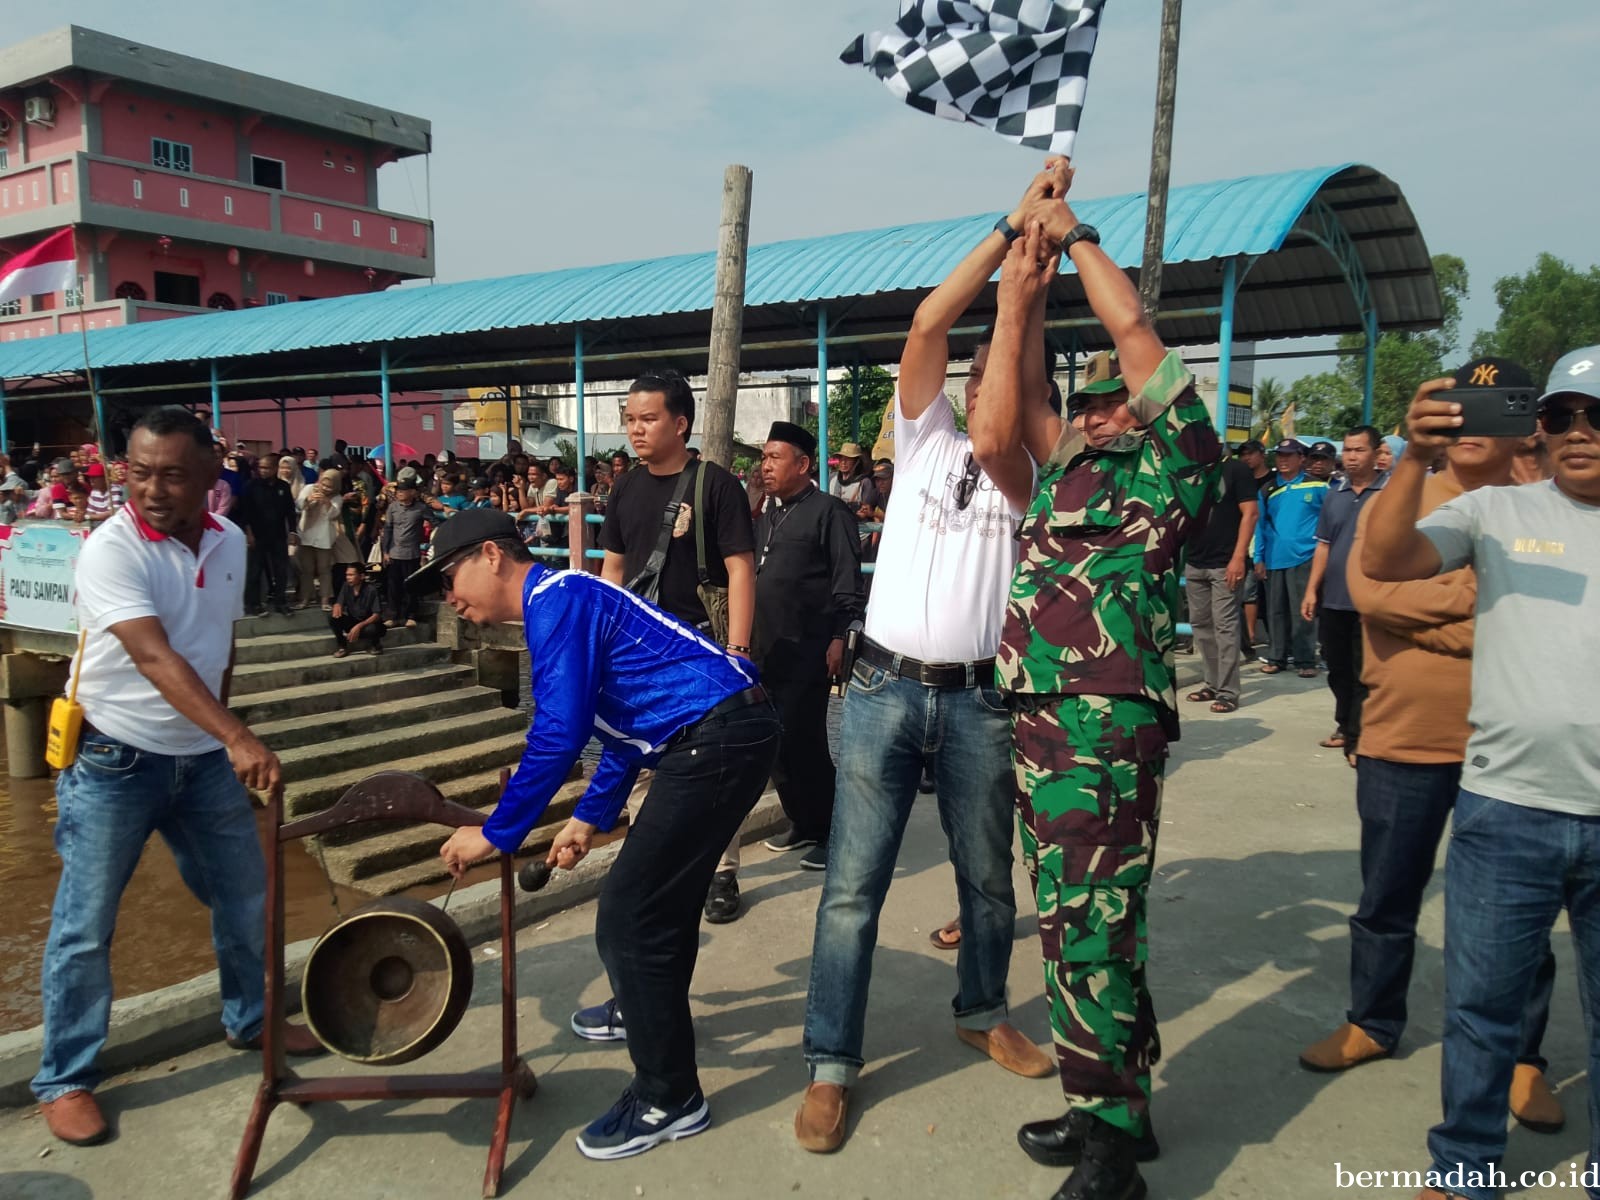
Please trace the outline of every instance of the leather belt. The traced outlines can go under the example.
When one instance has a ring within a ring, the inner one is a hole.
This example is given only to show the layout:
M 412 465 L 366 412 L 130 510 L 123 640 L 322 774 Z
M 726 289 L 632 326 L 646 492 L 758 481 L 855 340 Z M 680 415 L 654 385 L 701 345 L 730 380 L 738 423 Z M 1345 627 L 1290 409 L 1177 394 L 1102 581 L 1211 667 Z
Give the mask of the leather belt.
M 768 695 L 763 686 L 758 684 L 725 698 L 702 715 L 694 724 L 748 707 L 767 702 Z
M 954 687 L 969 688 L 979 684 L 993 685 L 995 658 L 990 658 L 969 662 L 945 663 L 926 663 L 904 655 L 897 654 L 870 639 L 863 638 L 857 659 L 882 668 L 899 677 L 910 679 L 931 687 Z

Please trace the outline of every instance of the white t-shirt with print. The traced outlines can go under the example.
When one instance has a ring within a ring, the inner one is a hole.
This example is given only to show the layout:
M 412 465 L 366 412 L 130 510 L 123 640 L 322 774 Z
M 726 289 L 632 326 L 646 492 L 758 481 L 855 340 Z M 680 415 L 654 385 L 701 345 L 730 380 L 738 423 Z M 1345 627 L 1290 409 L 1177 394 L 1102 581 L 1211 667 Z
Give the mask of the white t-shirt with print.
M 905 416 L 897 389 L 895 400 L 895 482 L 886 513 L 865 622 L 865 636 L 891 651 L 926 662 L 965 662 L 992 658 L 998 650 L 1007 596 L 1018 553 L 1015 531 L 1023 512 L 1014 509 L 993 481 L 979 469 L 971 502 L 963 509 L 957 504 L 957 489 L 967 469 L 971 440 L 956 428 L 952 406 L 941 393 L 916 421 Z

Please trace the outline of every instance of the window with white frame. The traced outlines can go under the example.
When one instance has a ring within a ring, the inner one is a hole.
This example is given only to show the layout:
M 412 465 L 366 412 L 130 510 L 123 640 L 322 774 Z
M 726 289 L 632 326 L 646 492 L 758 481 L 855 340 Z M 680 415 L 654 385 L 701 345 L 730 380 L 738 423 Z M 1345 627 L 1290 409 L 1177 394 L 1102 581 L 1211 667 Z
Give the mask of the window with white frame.
M 359 219 L 352 219 L 352 236 L 359 238 L 361 235 L 361 224 Z
M 233 199 L 230 195 L 224 195 L 224 214 L 230 216 L 234 213 Z
M 190 207 L 190 196 L 188 187 L 181 187 L 179 190 L 179 199 L 180 207 L 185 208 Z
M 9 150 L 5 147 L 0 147 L 0 172 L 9 168 Z
M 271 291 L 265 292 L 265 304 L 270 306 L 272 305 L 285 304 L 289 302 L 289 297 L 287 293 Z
M 80 307 L 86 303 L 85 292 L 81 277 L 79 283 L 73 286 L 69 286 L 63 290 L 64 302 L 67 307 Z
M 133 199 L 137 200 L 142 200 L 142 181 L 136 177 L 132 182 Z
M 391 225 L 389 231 L 389 241 L 392 246 L 398 244 L 398 230 L 396 226 Z
M 151 162 L 154 166 L 182 172 L 192 172 L 192 147 L 188 144 L 160 138 L 152 138 Z
M 321 231 L 323 227 L 322 216 L 321 212 L 313 212 L 313 222 L 314 230 Z
M 5 317 L 21 315 L 22 307 L 21 309 L 22 302 L 20 298 L 0 302 L 0 317 Z

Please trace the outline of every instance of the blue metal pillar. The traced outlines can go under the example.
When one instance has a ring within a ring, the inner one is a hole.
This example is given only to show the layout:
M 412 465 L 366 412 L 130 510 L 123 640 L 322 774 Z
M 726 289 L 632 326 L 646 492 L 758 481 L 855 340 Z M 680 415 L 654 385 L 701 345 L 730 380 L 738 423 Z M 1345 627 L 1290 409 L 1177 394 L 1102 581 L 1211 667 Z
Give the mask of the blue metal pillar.
M 216 360 L 211 360 L 210 367 L 211 422 L 214 429 L 221 430 L 221 406 L 219 375 Z
M 860 369 L 859 364 L 852 364 L 850 369 L 851 381 L 852 413 L 852 440 L 859 443 L 860 439 Z
M 96 437 L 102 460 L 109 461 L 109 451 L 105 425 L 103 401 L 101 397 L 101 374 L 95 369 L 92 373 L 92 387 Z
M 585 472 L 586 443 L 584 349 L 583 329 L 580 324 L 574 328 L 574 349 L 577 455 L 576 471 L 577 488 L 580 493 L 587 490 Z
M 388 481 L 393 482 L 397 477 L 393 439 L 388 346 L 380 346 L 380 390 L 382 435 L 386 459 L 383 465 Z
M 0 380 L 0 453 L 9 453 L 10 446 L 8 430 L 5 393 L 3 380 Z
M 828 364 L 827 341 L 828 326 L 826 305 L 819 305 L 817 315 L 818 413 L 818 434 L 819 450 L 818 455 L 819 485 L 825 493 L 828 489 L 828 457 L 829 453 L 828 430 Z
M 1363 314 L 1365 331 L 1364 372 L 1364 382 L 1362 416 L 1363 423 L 1370 424 L 1372 419 L 1375 387 L 1375 354 L 1379 334 L 1376 313 L 1373 309 Z
M 1219 336 L 1218 389 L 1216 430 L 1225 447 L 1231 380 L 1232 351 L 1238 271 L 1237 259 L 1229 258 L 1224 262 Z

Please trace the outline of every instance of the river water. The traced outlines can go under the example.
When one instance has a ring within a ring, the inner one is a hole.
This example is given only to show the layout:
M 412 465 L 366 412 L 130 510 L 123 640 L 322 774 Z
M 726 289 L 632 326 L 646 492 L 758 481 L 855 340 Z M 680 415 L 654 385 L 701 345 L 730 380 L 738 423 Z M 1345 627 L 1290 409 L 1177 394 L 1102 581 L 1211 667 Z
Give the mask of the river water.
M 41 1022 L 40 970 L 60 864 L 52 842 L 57 810 L 51 781 L 7 779 L 0 757 L 0 891 L 8 916 L 0 926 L 0 1034 L 29 1027 Z M 113 988 L 118 999 L 171 985 L 215 969 L 207 911 L 182 883 L 171 854 L 160 837 L 151 838 L 124 896 L 112 949 Z M 316 936 L 335 920 L 326 877 L 301 842 L 284 847 L 287 942 Z M 346 912 L 372 898 L 364 893 L 339 887 L 339 903 Z M 494 866 L 486 864 L 469 874 L 464 884 L 492 876 Z M 442 894 L 445 884 L 415 889 L 408 894 L 427 896 Z M 257 809 L 257 820 L 265 848 L 267 818 L 265 809 Z

